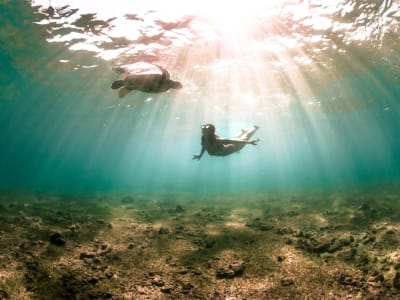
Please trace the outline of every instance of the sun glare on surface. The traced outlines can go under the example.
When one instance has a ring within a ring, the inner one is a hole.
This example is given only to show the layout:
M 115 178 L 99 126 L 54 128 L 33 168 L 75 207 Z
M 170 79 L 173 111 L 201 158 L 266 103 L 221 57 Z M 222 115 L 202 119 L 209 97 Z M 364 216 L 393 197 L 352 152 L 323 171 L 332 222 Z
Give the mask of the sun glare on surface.
M 32 5 L 40 5 L 43 9 L 51 12 L 45 20 L 46 24 L 58 24 L 50 32 L 47 42 L 63 43 L 70 51 L 85 51 L 112 64 L 124 64 L 141 61 L 154 62 L 167 67 L 175 75 L 183 74 L 191 82 L 184 82 L 187 88 L 190 84 L 194 88 L 188 92 L 194 94 L 197 90 L 199 95 L 191 98 L 201 99 L 206 98 L 210 107 L 220 107 L 226 111 L 228 106 L 234 110 L 251 109 L 260 112 L 256 105 L 260 104 L 267 109 L 272 106 L 281 107 L 289 102 L 286 95 L 307 99 L 307 104 L 313 97 L 313 89 L 303 75 L 304 70 L 328 74 L 333 69 L 318 63 L 323 51 L 336 48 L 335 40 L 330 39 L 330 32 L 347 42 L 347 33 L 339 34 L 350 30 L 350 25 L 338 22 L 335 18 L 338 11 L 346 14 L 351 10 L 342 1 L 336 2 L 325 0 L 306 1 L 300 0 L 277 0 L 217 1 L 213 0 L 191 1 L 171 0 L 167 2 L 159 0 L 135 1 L 116 0 L 112 1 L 46 0 L 32 0 Z M 270 95 L 281 95 L 278 99 Z M 190 89 L 180 91 L 181 95 Z
M 251 1 L 229 2 L 206 0 L 199 9 L 198 14 L 209 19 L 210 22 L 224 33 L 233 33 L 242 32 L 249 29 L 257 24 L 257 21 L 262 17 L 264 21 L 272 11 L 279 7 L 279 1 Z

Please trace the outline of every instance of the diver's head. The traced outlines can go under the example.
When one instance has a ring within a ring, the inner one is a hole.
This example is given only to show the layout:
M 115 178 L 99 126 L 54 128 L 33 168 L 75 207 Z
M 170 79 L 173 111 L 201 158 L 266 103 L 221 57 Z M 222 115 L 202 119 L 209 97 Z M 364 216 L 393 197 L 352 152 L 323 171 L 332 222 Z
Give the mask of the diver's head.
M 210 135 L 214 135 L 215 133 L 215 126 L 212 124 L 204 124 L 206 125 L 202 125 L 201 127 L 203 134 Z

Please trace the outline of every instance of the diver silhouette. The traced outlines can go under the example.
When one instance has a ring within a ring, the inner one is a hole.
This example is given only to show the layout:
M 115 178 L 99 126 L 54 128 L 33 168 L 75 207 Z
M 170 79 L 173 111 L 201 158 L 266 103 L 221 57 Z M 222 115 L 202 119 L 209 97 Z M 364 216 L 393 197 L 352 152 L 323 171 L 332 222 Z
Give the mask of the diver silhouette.
M 212 124 L 206 124 L 201 126 L 202 131 L 201 144 L 202 148 L 200 153 L 193 156 L 193 160 L 198 160 L 201 158 L 205 151 L 207 151 L 209 155 L 216 156 L 226 156 L 239 151 L 247 144 L 257 145 L 258 139 L 250 141 L 249 140 L 252 136 L 259 128 L 259 127 L 255 125 L 247 131 L 243 130 L 233 139 L 228 139 L 222 138 L 215 134 L 215 126 Z

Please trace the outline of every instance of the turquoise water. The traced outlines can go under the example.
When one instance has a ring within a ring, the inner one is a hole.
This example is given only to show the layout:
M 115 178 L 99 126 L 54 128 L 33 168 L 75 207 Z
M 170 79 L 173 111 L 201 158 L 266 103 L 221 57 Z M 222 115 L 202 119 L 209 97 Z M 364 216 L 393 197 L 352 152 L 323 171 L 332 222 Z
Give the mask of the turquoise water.
M 101 191 L 224 193 L 243 191 L 247 192 L 328 189 L 337 189 L 397 183 L 400 175 L 400 79 L 399 32 L 400 18 L 398 1 L 342 1 L 333 4 L 328 1 L 276 1 L 267 8 L 232 11 L 232 18 L 215 6 L 212 14 L 206 13 L 211 7 L 180 7 L 179 12 L 154 1 L 146 5 L 132 1 L 131 5 L 103 7 L 98 5 L 83 7 L 71 0 L 69 6 L 61 1 L 3 1 L 0 5 L 0 69 L 0 188 L 4 190 Z M 122 77 L 111 69 L 116 65 L 139 61 L 163 64 L 184 86 L 182 90 L 156 95 L 134 92 L 122 99 L 110 88 L 111 82 Z M 261 127 L 254 137 L 261 138 L 257 146 L 248 145 L 240 153 L 225 157 L 213 157 L 205 154 L 200 161 L 193 161 L 192 156 L 200 151 L 200 126 L 205 123 L 214 123 L 220 136 L 232 137 L 238 132 L 255 124 Z

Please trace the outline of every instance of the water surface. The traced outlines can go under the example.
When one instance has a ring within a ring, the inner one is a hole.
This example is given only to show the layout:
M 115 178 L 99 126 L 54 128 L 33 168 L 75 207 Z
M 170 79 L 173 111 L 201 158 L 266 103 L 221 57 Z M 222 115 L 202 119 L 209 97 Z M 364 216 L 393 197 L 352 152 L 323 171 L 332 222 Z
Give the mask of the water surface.
M 104 4 L 88 1 L 6 1 L 0 4 L 1 69 L 0 124 L 1 153 L 0 160 L 0 185 L 2 189 L 86 191 L 122 191 L 215 193 L 329 189 L 397 183 L 400 168 L 399 111 L 400 79 L 400 60 L 398 47 L 400 14 L 398 1 L 267 1 L 248 1 L 226 7 L 211 1 L 187 4 L 158 1 L 137 2 L 115 1 Z M 112 70 L 115 65 L 140 61 L 163 65 L 185 86 L 182 90 L 156 95 L 134 92 L 122 99 L 110 87 L 111 82 L 122 76 Z M 247 146 L 240 153 L 223 158 L 204 155 L 200 161 L 192 161 L 192 155 L 200 151 L 200 124 L 214 123 L 220 136 L 231 137 L 254 124 L 261 126 L 256 136 L 261 140 L 257 146 Z

